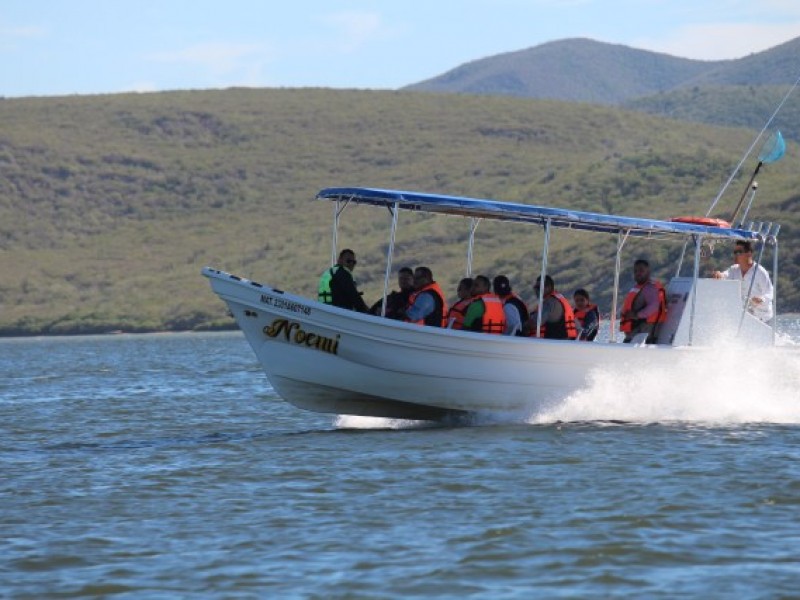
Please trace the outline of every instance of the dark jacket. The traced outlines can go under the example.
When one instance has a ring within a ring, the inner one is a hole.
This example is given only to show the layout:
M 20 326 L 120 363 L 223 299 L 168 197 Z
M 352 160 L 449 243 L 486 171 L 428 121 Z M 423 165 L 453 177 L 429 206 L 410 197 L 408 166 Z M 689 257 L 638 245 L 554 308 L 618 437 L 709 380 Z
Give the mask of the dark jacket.
M 336 270 L 331 279 L 332 305 L 360 312 L 368 312 L 368 308 L 357 289 L 352 274 L 347 268 L 341 267 Z
M 414 289 L 404 291 L 393 291 L 387 295 L 386 311 L 385 316 L 388 318 L 401 320 L 405 318 L 405 310 L 408 305 L 410 296 Z M 376 302 L 370 309 L 370 313 L 379 316 L 381 315 L 382 303 L 382 299 Z

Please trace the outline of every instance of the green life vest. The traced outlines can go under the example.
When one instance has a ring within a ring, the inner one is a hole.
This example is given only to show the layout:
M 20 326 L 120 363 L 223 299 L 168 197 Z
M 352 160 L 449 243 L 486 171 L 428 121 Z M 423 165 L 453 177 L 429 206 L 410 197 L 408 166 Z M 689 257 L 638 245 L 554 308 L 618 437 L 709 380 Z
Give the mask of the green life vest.
M 331 286 L 331 279 L 341 266 L 339 265 L 335 265 L 324 272 L 320 278 L 318 290 L 318 301 L 327 304 L 332 304 L 333 300 Z

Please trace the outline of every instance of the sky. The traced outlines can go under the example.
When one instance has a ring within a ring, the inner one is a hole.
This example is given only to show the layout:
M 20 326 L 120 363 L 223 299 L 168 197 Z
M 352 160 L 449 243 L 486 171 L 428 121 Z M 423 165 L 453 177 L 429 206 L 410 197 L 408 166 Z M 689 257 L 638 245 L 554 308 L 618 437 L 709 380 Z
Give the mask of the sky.
M 1 0 L 0 5 L 0 97 L 15 97 L 247 87 L 309 87 L 394 89 L 436 76 L 468 61 L 533 47 L 550 41 L 580 37 L 701 60 L 731 59 L 768 49 L 800 36 L 800 0 L 245 0 Z

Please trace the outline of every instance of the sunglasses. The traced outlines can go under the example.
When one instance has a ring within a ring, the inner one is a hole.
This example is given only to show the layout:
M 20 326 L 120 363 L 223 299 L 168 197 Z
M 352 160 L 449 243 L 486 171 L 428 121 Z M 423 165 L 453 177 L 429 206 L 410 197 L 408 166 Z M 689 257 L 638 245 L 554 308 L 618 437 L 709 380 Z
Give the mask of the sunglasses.
M 357 264 L 357 260 L 355 259 L 348 259 L 344 262 L 349 265 L 355 265 Z

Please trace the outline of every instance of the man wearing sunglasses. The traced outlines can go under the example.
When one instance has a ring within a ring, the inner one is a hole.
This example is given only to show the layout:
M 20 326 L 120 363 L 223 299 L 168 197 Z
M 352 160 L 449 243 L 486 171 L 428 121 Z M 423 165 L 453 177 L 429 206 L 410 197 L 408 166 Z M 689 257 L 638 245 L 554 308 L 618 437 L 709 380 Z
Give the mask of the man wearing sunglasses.
M 752 254 L 753 250 L 751 242 L 747 241 L 737 241 L 733 252 L 735 263 L 723 272 L 717 271 L 713 273 L 714 278 L 719 279 L 741 280 L 741 293 L 743 302 L 747 302 L 748 311 L 763 321 L 769 321 L 773 315 L 772 301 L 773 297 L 773 286 L 768 272 L 760 265 L 754 262 Z M 746 299 L 750 295 L 749 301 Z
M 345 249 L 340 252 L 336 265 L 326 270 L 320 278 L 318 296 L 319 301 L 339 307 L 360 312 L 368 312 L 368 308 L 357 288 L 356 282 L 351 272 L 357 263 L 354 252 L 350 249 Z

